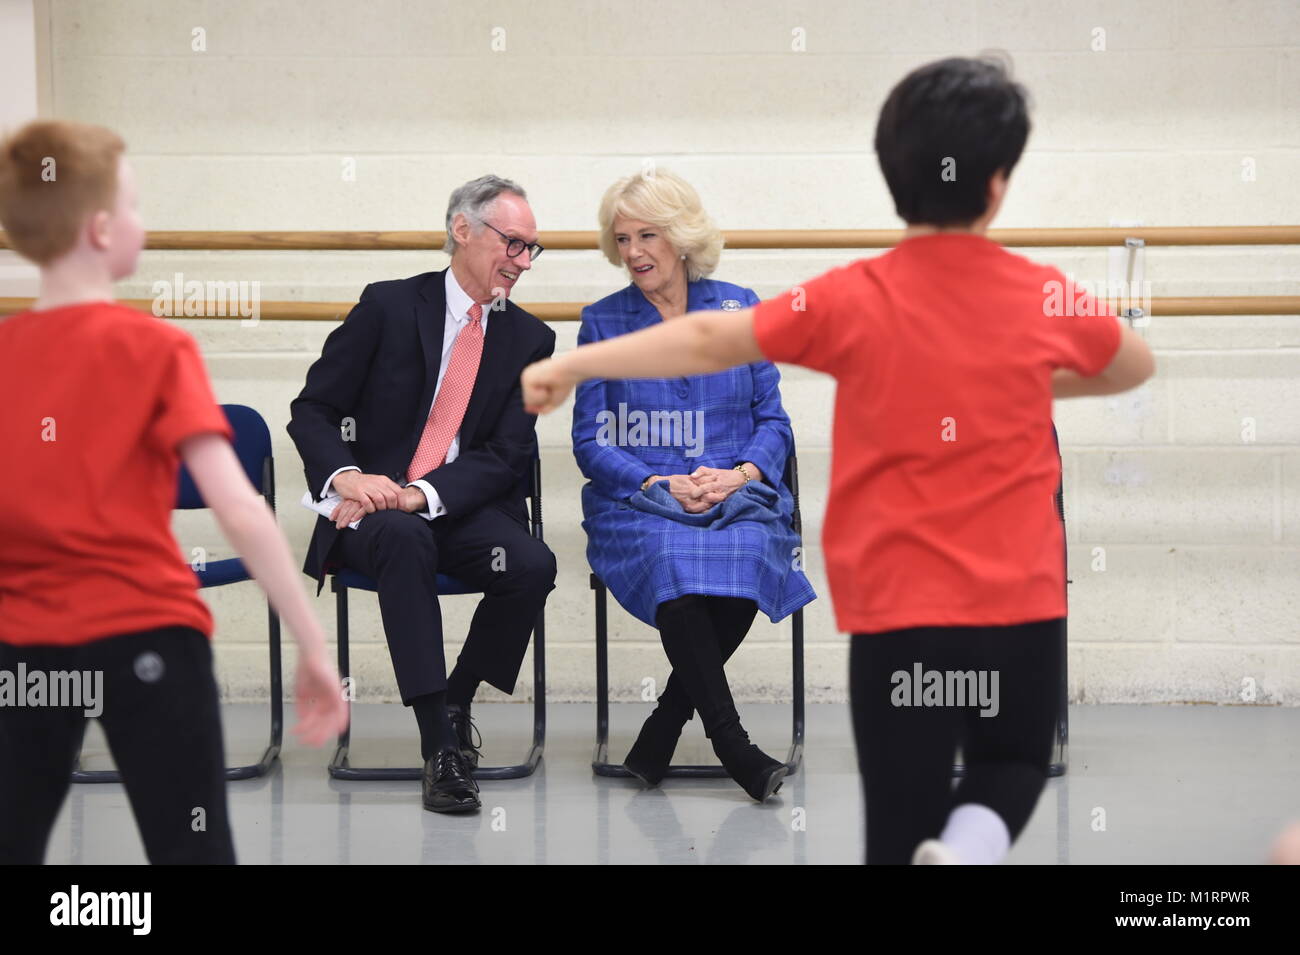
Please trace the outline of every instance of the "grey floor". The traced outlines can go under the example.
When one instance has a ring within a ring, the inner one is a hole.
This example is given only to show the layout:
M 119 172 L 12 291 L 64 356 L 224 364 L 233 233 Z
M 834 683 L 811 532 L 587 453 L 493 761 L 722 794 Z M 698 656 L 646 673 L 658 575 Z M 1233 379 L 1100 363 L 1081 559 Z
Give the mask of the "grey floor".
M 264 779 L 228 784 L 239 860 L 245 864 L 458 863 L 859 863 L 863 849 L 862 808 L 848 710 L 844 705 L 810 705 L 805 765 L 768 804 L 757 806 L 730 780 L 667 780 L 661 788 L 642 792 L 634 781 L 595 777 L 591 771 L 594 705 L 551 704 L 545 760 L 533 778 L 482 784 L 483 811 L 457 817 L 422 811 L 418 783 L 338 783 L 327 778 L 328 752 L 288 742 L 281 766 Z M 1010 856 L 1010 864 L 1255 863 L 1266 860 L 1270 842 L 1286 823 L 1300 819 L 1300 708 L 1131 705 L 1072 707 L 1068 774 L 1050 781 L 1032 819 Z M 46 860 L 51 863 L 141 863 L 144 859 L 128 802 L 119 784 L 74 785 L 56 826 Z M 413 718 L 398 705 L 363 705 L 355 708 L 353 761 L 381 765 L 408 765 L 418 755 Z M 489 764 L 521 759 L 531 730 L 531 707 L 500 703 L 475 707 Z M 251 761 L 264 734 L 265 709 L 251 706 L 224 706 L 227 751 L 239 762 Z M 789 707 L 747 704 L 741 711 L 752 737 L 769 752 L 783 754 L 789 739 Z M 650 706 L 612 705 L 612 756 L 620 760 Z M 697 720 L 691 723 L 679 750 L 679 762 L 713 762 Z M 97 724 L 86 739 L 86 768 L 110 766 Z

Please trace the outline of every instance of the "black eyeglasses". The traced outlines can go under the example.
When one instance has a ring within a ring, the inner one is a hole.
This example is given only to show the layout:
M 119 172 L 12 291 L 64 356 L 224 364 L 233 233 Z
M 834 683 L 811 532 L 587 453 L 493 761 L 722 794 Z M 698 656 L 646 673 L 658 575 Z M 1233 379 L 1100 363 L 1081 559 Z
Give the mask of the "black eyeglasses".
M 535 260 L 544 250 L 543 246 L 535 242 L 529 243 L 517 238 L 511 238 L 500 230 L 483 220 L 479 220 L 507 241 L 507 255 L 511 258 L 518 257 L 526 248 L 529 252 L 531 260 Z

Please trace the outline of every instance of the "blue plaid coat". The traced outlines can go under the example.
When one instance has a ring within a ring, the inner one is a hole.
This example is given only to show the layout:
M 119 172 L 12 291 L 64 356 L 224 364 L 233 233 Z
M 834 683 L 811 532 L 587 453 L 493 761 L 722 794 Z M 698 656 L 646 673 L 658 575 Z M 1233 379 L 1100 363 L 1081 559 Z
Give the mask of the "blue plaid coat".
M 582 473 L 590 480 L 581 490 L 589 563 L 625 610 L 653 627 L 658 604 L 690 593 L 750 598 L 775 623 L 817 597 L 803 571 L 795 568 L 799 539 L 792 530 L 793 497 L 781 482 L 787 457 L 795 449 L 790 422 L 781 405 L 778 370 L 772 362 L 762 361 L 717 373 L 668 379 L 590 380 L 577 387 L 572 432 L 575 454 Z M 738 521 L 721 528 L 692 526 L 634 508 L 629 502 L 650 474 L 689 474 L 701 465 L 727 469 L 751 460 L 778 491 L 779 522 Z M 661 321 L 658 311 L 633 284 L 583 309 L 578 344 L 616 337 Z M 688 284 L 688 311 L 757 305 L 759 298 L 747 288 L 708 279 Z M 637 411 L 660 426 L 636 430 Z M 681 427 L 662 422 L 680 412 Z

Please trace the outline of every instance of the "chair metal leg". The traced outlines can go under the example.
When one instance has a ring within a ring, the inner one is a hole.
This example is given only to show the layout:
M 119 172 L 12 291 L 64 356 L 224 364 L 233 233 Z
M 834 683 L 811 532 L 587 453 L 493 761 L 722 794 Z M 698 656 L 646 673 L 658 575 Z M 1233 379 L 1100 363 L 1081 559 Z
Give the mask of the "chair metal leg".
M 593 572 L 590 576 L 590 585 L 595 597 L 596 655 L 596 676 L 597 740 L 592 763 L 593 773 L 605 776 L 630 777 L 630 773 L 620 765 L 611 764 L 608 760 L 609 709 L 608 688 L 607 598 L 605 586 Z
M 80 768 L 81 762 L 80 750 L 77 755 L 72 774 L 72 783 L 121 783 L 120 773 L 116 770 L 84 770 Z
M 480 767 L 474 771 L 473 775 L 476 780 L 493 780 L 522 778 L 533 775 L 541 760 L 544 750 L 546 727 L 544 669 L 545 614 L 540 612 L 535 623 L 533 641 L 534 671 L 533 740 L 523 762 L 514 766 L 494 767 Z
M 1060 700 L 1060 708 L 1057 724 L 1057 733 L 1052 758 L 1048 772 L 1049 778 L 1065 775 L 1068 765 L 1068 642 L 1067 633 L 1068 619 L 1066 625 L 1062 627 L 1061 637 Z
M 1068 761 L 1068 611 L 1060 635 L 1059 709 L 1056 738 L 1048 772 L 1049 777 L 1063 776 L 1066 772 Z M 1062 461 L 1061 473 L 1056 494 L 1056 506 L 1062 529 L 1063 548 L 1062 552 L 1067 606 L 1069 577 L 1068 564 L 1068 540 L 1066 534 L 1064 499 L 1064 478 Z M 1060 459 L 1058 433 L 1053 425 L 1053 435 Z
M 609 719 L 608 673 L 607 589 L 596 573 L 590 575 L 590 584 L 595 593 L 597 689 L 597 739 L 592 762 L 593 773 L 603 777 L 631 778 L 632 774 L 621 764 L 610 763 L 608 751 Z M 792 741 L 785 761 L 788 775 L 796 774 L 802 761 L 805 725 L 803 670 L 803 614 L 801 609 L 792 614 L 793 696 Z M 729 774 L 721 765 L 713 764 L 702 765 L 672 764 L 665 775 L 674 778 L 729 778 Z
M 533 711 L 533 735 L 532 742 L 523 762 L 513 765 L 477 768 L 473 773 L 475 780 L 497 780 L 529 777 L 534 773 L 543 755 L 546 731 L 544 670 L 545 648 L 545 610 L 538 613 L 533 637 L 535 696 Z M 330 778 L 354 781 L 408 781 L 421 779 L 424 767 L 359 767 L 351 765 L 349 754 L 351 719 L 339 737 L 336 750 L 328 765 Z M 339 584 L 336 579 L 333 585 L 335 591 L 338 649 L 338 667 L 341 678 L 345 680 L 349 677 L 347 588 Z M 352 708 L 349 701 L 349 717 Z
M 336 604 L 337 668 L 343 685 L 346 689 L 345 696 L 348 712 L 348 721 L 339 735 L 336 749 L 328 765 L 329 775 L 334 778 L 350 778 L 337 773 L 346 771 L 350 743 L 353 689 L 350 683 L 349 660 L 349 624 L 347 588 L 338 585 L 336 580 L 333 587 L 335 592 Z
M 270 682 L 271 686 L 270 713 L 270 740 L 259 761 L 253 764 L 226 768 L 225 775 L 228 781 L 261 777 L 267 773 L 278 757 L 283 744 L 283 691 L 280 619 L 273 609 L 268 608 Z
M 268 627 L 270 692 L 270 740 L 258 763 L 236 767 L 228 767 L 225 772 L 227 781 L 261 777 L 267 773 L 280 754 L 283 742 L 283 686 L 280 618 L 268 602 Z M 263 462 L 263 480 L 264 496 L 271 510 L 275 511 L 275 494 L 274 459 L 268 455 Z
M 795 774 L 802 762 L 805 734 L 805 687 L 804 664 L 804 623 L 803 608 L 794 611 L 792 622 L 792 670 L 793 690 L 792 741 L 786 762 L 789 776 Z

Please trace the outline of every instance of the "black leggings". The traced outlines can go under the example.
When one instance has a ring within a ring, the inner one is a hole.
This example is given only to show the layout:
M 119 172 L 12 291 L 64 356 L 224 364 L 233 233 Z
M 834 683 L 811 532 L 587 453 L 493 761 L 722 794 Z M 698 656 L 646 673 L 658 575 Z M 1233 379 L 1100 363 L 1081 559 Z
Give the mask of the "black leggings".
M 658 629 L 677 627 L 683 629 L 689 624 L 692 634 L 709 633 L 726 648 L 728 657 L 739 645 L 750 629 L 758 611 L 757 603 L 750 599 L 724 596 L 689 594 L 660 604 L 656 607 L 656 622 Z M 684 614 L 686 621 L 673 619 L 673 612 Z
M 0 669 L 16 675 L 20 671 L 85 671 L 102 673 L 99 717 L 151 863 L 235 863 L 227 809 L 221 724 L 209 640 L 191 627 L 170 627 L 103 639 L 72 647 L 18 647 L 0 643 Z M 84 736 L 89 706 L 0 706 L 0 864 L 40 864 L 43 860 L 51 831 L 70 786 L 70 776 Z
M 722 666 L 737 650 L 747 634 L 757 614 L 758 608 L 754 600 L 735 597 L 691 594 L 661 603 L 656 609 L 656 622 L 666 646 L 686 646 L 693 651 L 685 661 L 706 676 L 703 680 L 692 680 L 698 694 L 707 694 L 704 704 L 723 702 L 730 705 L 731 701 Z M 684 721 L 698 708 L 675 664 L 660 700 L 661 705 Z M 708 644 L 698 643 L 708 639 Z
M 866 800 L 867 862 L 871 864 L 907 864 L 919 842 L 939 836 L 953 807 L 968 803 L 982 804 L 998 813 L 1014 840 L 1025 827 L 1046 781 L 1060 701 L 1060 672 L 1064 618 L 1015 625 L 980 627 L 924 627 L 852 635 L 850 655 L 850 696 L 858 758 Z M 994 708 L 976 703 L 957 707 L 955 693 L 945 694 L 944 705 L 919 705 L 912 683 L 928 684 L 924 671 L 983 671 L 990 676 L 984 687 L 992 691 L 991 673 L 997 673 L 996 715 L 981 716 Z M 961 746 L 966 772 L 955 789 L 951 781 L 956 747 Z M 915 680 L 915 664 L 921 664 L 922 679 Z

